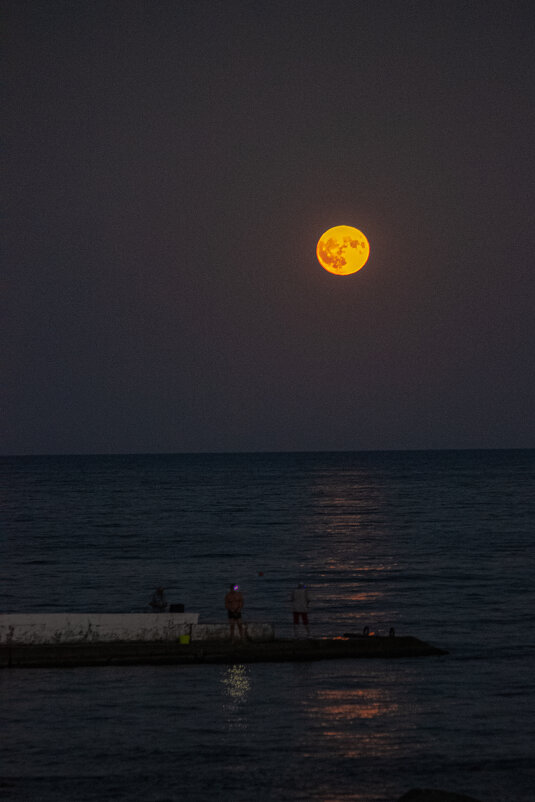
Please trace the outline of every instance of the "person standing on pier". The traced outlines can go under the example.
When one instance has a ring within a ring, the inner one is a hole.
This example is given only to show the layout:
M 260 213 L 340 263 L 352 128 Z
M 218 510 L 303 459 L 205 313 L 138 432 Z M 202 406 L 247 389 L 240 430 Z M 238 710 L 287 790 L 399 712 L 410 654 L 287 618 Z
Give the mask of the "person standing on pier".
M 242 612 L 244 601 L 238 585 L 230 585 L 229 590 L 225 596 L 225 607 L 227 611 L 230 627 L 230 635 L 232 640 L 234 640 L 236 623 L 238 627 L 240 637 L 243 638 Z
M 310 633 L 308 617 L 309 596 L 306 587 L 303 583 L 299 583 L 296 588 L 292 591 L 291 598 L 293 609 L 293 625 L 294 637 L 297 638 L 298 627 L 300 617 L 305 628 L 306 636 L 310 638 Z
M 155 613 L 165 612 L 167 609 L 167 602 L 164 591 L 164 588 L 160 586 L 155 591 L 149 603 L 149 605 Z

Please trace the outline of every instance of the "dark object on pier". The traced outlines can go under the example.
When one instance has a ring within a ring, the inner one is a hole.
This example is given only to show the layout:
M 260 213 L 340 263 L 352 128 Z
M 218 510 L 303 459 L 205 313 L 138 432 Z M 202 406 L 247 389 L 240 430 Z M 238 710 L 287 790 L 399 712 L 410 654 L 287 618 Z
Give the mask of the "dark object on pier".
M 479 802 L 479 800 L 467 795 L 438 790 L 428 789 L 412 789 L 401 797 L 397 802 Z
M 370 636 L 370 631 L 369 626 L 364 626 L 363 631 L 360 635 L 360 633 L 344 633 L 342 637 L 352 639 L 355 638 L 366 638 Z
M 175 641 L 108 641 L 26 645 L 20 644 L 0 645 L 0 668 L 33 667 L 61 667 L 76 666 L 186 664 L 216 663 L 225 664 L 271 662 L 300 662 L 330 659 L 375 659 L 408 658 L 441 655 L 448 653 L 414 637 L 404 636 L 395 638 L 374 636 L 351 639 L 338 638 L 256 641 L 243 640 L 233 643 L 229 640 L 193 640 L 188 645 Z
M 343 638 L 361 638 L 370 636 L 370 630 L 368 626 L 364 626 L 362 634 L 356 633 L 344 633 Z M 389 631 L 389 637 L 393 638 L 396 634 L 395 628 L 391 627 Z M 371 633 L 372 638 L 375 633 Z
M 172 613 L 184 613 L 184 604 L 170 604 L 169 607 L 169 612 Z

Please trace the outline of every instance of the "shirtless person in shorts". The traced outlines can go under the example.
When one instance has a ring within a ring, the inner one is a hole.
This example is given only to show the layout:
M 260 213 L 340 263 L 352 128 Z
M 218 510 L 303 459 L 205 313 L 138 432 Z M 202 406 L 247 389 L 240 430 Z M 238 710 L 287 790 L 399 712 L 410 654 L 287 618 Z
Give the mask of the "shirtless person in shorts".
M 230 631 L 231 639 L 234 640 L 235 628 L 237 622 L 240 637 L 243 638 L 243 628 L 241 619 L 243 606 L 243 596 L 237 585 L 230 585 L 230 588 L 225 597 L 225 607 L 227 610 L 230 627 Z

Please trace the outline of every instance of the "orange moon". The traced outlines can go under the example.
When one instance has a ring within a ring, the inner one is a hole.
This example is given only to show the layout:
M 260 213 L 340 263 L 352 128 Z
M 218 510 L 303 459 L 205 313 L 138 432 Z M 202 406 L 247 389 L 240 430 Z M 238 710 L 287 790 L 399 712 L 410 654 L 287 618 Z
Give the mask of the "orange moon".
M 316 251 L 318 260 L 324 269 L 336 275 L 348 275 L 358 271 L 364 266 L 368 259 L 370 251 L 369 243 L 365 235 L 358 229 L 350 226 L 340 225 L 329 229 L 321 236 L 318 242 Z

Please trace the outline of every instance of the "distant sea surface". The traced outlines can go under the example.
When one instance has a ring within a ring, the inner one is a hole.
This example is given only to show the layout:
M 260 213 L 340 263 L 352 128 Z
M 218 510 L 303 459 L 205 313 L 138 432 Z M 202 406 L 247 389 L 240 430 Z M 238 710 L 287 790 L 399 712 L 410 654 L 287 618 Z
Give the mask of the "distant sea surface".
M 277 664 L 5 670 L 0 672 L 2 731 L 0 794 L 3 801 L 176 800 L 299 800 L 392 802 L 413 787 L 441 788 L 471 795 L 485 802 L 533 802 L 535 785 L 533 762 L 535 679 L 535 450 L 276 454 L 13 457 L 0 459 L 1 489 L 1 612 L 143 612 L 156 585 L 164 584 L 169 601 L 183 604 L 205 621 L 225 621 L 223 598 L 230 581 L 241 584 L 248 621 L 273 621 L 279 636 L 291 636 L 289 593 L 298 581 L 307 583 L 312 598 L 311 625 L 315 637 L 362 631 L 366 625 L 376 632 L 414 635 L 450 651 L 443 657 Z

